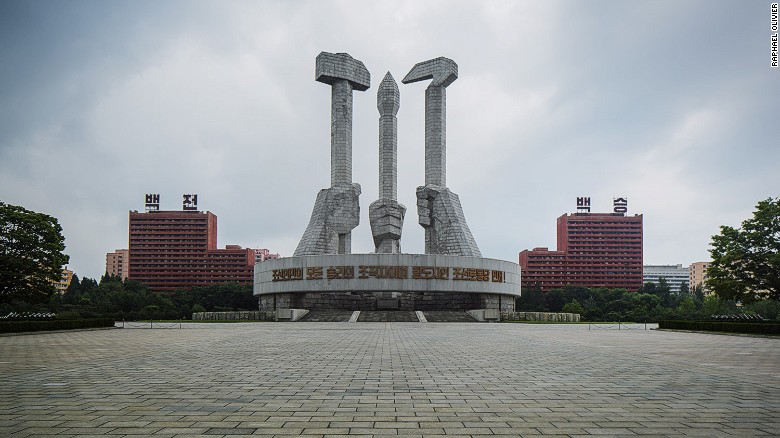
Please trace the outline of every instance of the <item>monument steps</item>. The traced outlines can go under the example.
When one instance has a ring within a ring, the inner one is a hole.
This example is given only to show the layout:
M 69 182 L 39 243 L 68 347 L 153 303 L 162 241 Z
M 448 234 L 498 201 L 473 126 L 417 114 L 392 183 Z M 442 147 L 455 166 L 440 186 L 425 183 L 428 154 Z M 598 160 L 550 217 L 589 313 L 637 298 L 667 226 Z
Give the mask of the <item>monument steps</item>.
M 370 311 L 363 310 L 359 314 L 357 322 L 420 322 L 414 310 L 410 311 L 392 310 L 380 311 L 376 310 Z M 349 322 L 353 314 L 353 310 L 333 309 L 316 309 L 312 310 L 299 320 L 299 322 Z M 428 310 L 422 312 L 428 322 L 479 322 L 465 311 L 449 310 L 440 310 L 434 311 Z
M 351 310 L 329 309 L 315 309 L 317 310 L 312 310 L 299 320 L 299 322 L 349 322 L 353 312 Z
M 437 311 L 424 311 L 424 314 L 428 322 L 478 322 L 470 314 L 465 311 L 445 310 L 441 310 Z
M 399 311 L 395 310 L 393 311 L 361 311 L 358 322 L 419 322 L 416 313 L 413 311 Z

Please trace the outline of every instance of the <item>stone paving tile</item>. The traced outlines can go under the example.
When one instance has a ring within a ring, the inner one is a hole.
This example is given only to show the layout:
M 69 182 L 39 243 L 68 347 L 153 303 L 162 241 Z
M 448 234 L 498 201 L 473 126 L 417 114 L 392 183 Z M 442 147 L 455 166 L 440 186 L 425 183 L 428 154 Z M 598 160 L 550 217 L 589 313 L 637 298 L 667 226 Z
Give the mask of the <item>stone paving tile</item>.
M 159 436 L 164 437 L 308 436 L 313 437 L 533 436 L 752 437 L 780 435 L 780 339 L 653 331 L 597 331 L 581 325 L 366 323 L 268 323 L 260 324 L 184 324 L 182 329 L 88 331 L 0 337 L 0 436 L 19 437 Z
M 162 429 L 161 427 L 139 427 L 137 428 L 131 427 L 127 428 L 118 428 L 111 431 L 106 435 L 113 436 L 117 435 L 122 436 L 150 436 L 154 435 Z

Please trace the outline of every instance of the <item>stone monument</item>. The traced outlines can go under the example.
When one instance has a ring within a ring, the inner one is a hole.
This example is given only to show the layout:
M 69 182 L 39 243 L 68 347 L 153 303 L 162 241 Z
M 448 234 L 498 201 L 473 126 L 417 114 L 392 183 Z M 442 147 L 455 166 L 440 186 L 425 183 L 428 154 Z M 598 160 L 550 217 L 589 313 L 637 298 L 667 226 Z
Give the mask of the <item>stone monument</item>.
M 400 106 L 400 95 L 398 87 L 392 75 L 388 72 L 379 87 L 377 95 L 377 106 L 380 114 L 379 125 L 379 199 L 372 203 L 369 208 L 369 217 L 374 241 L 377 253 L 400 253 L 400 240 L 406 208 L 397 202 L 397 119 L 396 115 Z
M 416 64 L 401 82 L 405 84 L 426 80 L 432 80 L 425 92 L 425 185 L 417 188 L 418 220 L 425 230 L 425 254 L 446 254 L 464 256 L 481 257 L 481 253 L 466 222 L 458 196 L 446 187 L 446 87 L 458 78 L 458 65 L 448 58 L 440 57 Z
M 351 250 L 351 230 L 359 225 L 359 196 L 361 192 L 361 186 L 352 182 L 352 90 L 365 91 L 370 87 L 370 74 L 363 64 L 344 53 L 334 54 L 323 52 L 316 57 L 315 80 L 332 86 L 331 108 L 331 188 L 319 191 L 309 224 L 293 256 L 300 256 L 326 254 L 349 254 Z
M 260 310 L 275 311 L 278 318 L 293 319 L 311 309 L 386 310 L 416 310 L 421 322 L 425 319 L 421 312 L 431 310 L 466 310 L 485 319 L 497 319 L 500 312 L 514 312 L 514 298 L 520 295 L 520 266 L 512 262 L 483 258 L 466 222 L 458 196 L 446 187 L 446 87 L 457 79 L 458 67 L 452 60 L 442 57 L 416 64 L 401 82 L 406 83 L 431 80 L 425 94 L 425 185 L 417 188 L 418 221 L 425 228 L 425 254 L 401 254 L 400 240 L 406 208 L 397 201 L 397 114 L 401 105 L 398 86 L 388 71 L 376 92 L 379 116 L 379 198 L 369 206 L 369 219 L 376 252 L 369 254 L 351 254 L 351 232 L 358 225 L 360 185 L 352 182 L 352 90 L 365 91 L 370 87 L 370 74 L 363 64 L 346 53 L 322 53 L 316 57 L 315 80 L 332 86 L 331 113 L 331 187 L 319 191 L 310 221 L 293 256 L 256 263 L 254 293 L 259 299 Z

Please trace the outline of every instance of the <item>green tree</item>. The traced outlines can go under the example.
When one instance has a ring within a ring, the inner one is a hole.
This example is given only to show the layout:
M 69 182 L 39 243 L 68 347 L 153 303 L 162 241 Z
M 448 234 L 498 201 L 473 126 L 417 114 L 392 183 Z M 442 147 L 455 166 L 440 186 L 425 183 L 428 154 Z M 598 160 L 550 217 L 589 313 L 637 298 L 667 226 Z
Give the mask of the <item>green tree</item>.
M 61 227 L 56 218 L 20 207 L 0 202 L 0 304 L 14 301 L 41 302 L 46 300 L 56 291 L 52 283 L 61 279 L 63 266 L 68 263 L 69 257 L 63 253 L 65 246 Z
M 197 313 L 206 312 L 206 310 L 203 306 L 199 304 L 196 304 L 192 306 L 191 311 L 193 313 Z
M 700 316 L 693 298 L 689 296 L 680 299 L 677 309 L 678 314 L 681 319 L 695 319 Z
M 582 314 L 584 313 L 584 309 L 581 304 L 576 300 L 578 299 L 575 299 L 570 302 L 565 304 L 563 307 L 563 312 L 568 313 Z
M 677 296 L 671 292 L 671 289 L 667 281 L 664 277 L 661 277 L 657 283 L 648 282 L 636 292 L 642 294 L 648 294 L 656 296 L 660 299 L 660 304 L 664 307 L 676 307 Z
M 705 297 L 704 289 L 702 285 L 700 284 L 693 288 L 693 294 L 696 300 L 702 302 L 704 301 Z
M 551 312 L 561 312 L 567 300 L 565 298 L 563 289 L 553 289 L 544 293 L 544 300 L 546 309 Z
M 742 222 L 742 229 L 722 225 L 720 234 L 712 236 L 710 255 L 713 259 L 707 270 L 707 287 L 724 300 L 734 300 L 748 303 L 763 299 L 780 300 L 780 198 L 775 199 L 771 197 L 758 203 L 752 217 Z
M 780 301 L 762 300 L 744 306 L 743 310 L 747 313 L 757 314 L 767 319 L 774 320 L 780 320 Z
M 677 303 L 677 298 L 676 294 L 672 293 L 671 288 L 668 283 L 665 277 L 660 277 L 657 286 L 656 290 L 656 294 L 660 297 L 664 306 L 671 307 L 675 307 Z
M 707 317 L 714 315 L 725 315 L 738 313 L 738 309 L 734 301 L 726 301 L 715 295 L 709 295 L 704 298 L 702 313 Z
M 591 292 L 589 288 L 582 286 L 578 286 L 568 285 L 564 287 L 564 296 L 566 301 L 570 302 L 576 299 L 580 303 L 587 299 L 591 296 Z
M 523 290 L 520 297 L 516 301 L 516 308 L 518 311 L 537 312 L 542 312 L 547 311 L 545 303 L 544 295 L 540 287 L 534 286 Z
M 72 277 L 71 281 L 65 292 L 65 294 L 67 294 L 75 290 L 79 290 L 80 288 L 80 279 L 78 275 L 74 273 Z
M 103 276 L 99 282 L 93 279 L 85 277 L 81 281 L 78 289 L 70 288 L 63 297 L 58 310 L 78 314 L 82 317 L 111 316 L 120 319 L 132 320 L 150 318 L 160 318 L 173 319 L 181 316 L 178 312 L 170 297 L 166 295 L 150 292 L 146 286 L 134 281 L 122 281 L 120 277 Z
M 190 289 L 177 290 L 173 296 L 173 300 L 182 311 L 185 309 L 188 315 L 192 305 L 199 304 L 208 311 L 225 311 L 248 310 L 256 310 L 258 305 L 257 299 L 253 294 L 252 285 L 235 283 L 221 283 L 205 286 L 194 287 Z

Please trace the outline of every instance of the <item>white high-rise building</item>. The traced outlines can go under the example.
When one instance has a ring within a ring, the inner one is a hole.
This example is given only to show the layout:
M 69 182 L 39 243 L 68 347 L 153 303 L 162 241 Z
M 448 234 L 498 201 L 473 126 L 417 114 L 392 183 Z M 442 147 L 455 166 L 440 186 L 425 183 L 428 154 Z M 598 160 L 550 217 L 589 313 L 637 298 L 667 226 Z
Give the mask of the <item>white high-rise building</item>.
M 659 283 L 660 278 L 664 277 L 672 292 L 679 292 L 683 283 L 689 284 L 689 269 L 681 264 L 675 265 L 643 265 L 643 283 Z

